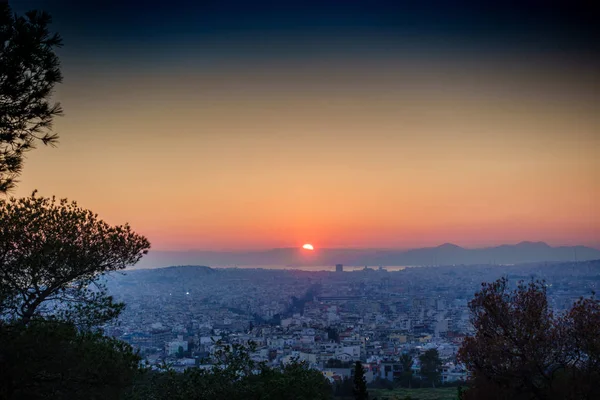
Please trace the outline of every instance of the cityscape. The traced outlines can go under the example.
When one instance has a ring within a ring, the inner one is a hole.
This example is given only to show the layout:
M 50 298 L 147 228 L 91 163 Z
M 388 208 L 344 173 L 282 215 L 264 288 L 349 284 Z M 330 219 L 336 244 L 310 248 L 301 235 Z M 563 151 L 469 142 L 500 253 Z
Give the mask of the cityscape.
M 436 349 L 443 361 L 442 382 L 466 381 L 468 371 L 456 361 L 456 354 L 464 337 L 473 333 L 467 305 L 483 282 L 490 282 L 504 276 L 514 285 L 519 281 L 541 280 L 545 282 L 551 307 L 558 313 L 564 312 L 580 297 L 598 291 L 600 284 L 600 260 L 575 262 L 534 263 L 517 265 L 480 265 L 416 267 L 393 271 L 380 267 L 366 267 L 349 272 L 340 264 L 332 271 L 311 271 L 240 268 L 213 268 L 201 266 L 184 266 L 132 271 L 108 279 L 109 291 L 128 305 L 120 319 L 105 328 L 106 333 L 125 341 L 140 350 L 149 364 L 158 367 L 167 361 L 177 370 L 206 367 L 220 340 L 225 343 L 256 344 L 253 359 L 278 366 L 297 358 L 323 373 L 332 383 L 351 377 L 353 363 L 360 360 L 367 369 L 366 379 L 369 384 L 377 380 L 397 381 L 402 373 L 401 354 L 410 354 L 414 359 L 412 369 L 419 374 L 419 355 L 429 349 Z
M 519 2 L 366 0 L 256 0 L 144 1 L 0 0 L 0 400 L 600 400 L 600 7 L 590 1 Z

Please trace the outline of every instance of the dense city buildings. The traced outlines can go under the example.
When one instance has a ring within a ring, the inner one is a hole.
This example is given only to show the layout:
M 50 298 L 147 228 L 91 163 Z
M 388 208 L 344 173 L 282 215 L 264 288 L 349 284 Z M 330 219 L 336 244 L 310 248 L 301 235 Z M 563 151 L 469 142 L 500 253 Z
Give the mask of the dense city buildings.
M 413 359 L 412 371 L 418 376 L 420 366 L 418 356 L 429 349 L 436 349 L 444 363 L 442 378 L 444 382 L 466 379 L 466 372 L 456 361 L 455 356 L 463 338 L 472 332 L 467 305 L 483 282 L 490 282 L 504 276 L 515 286 L 519 280 L 544 280 L 550 302 L 556 313 L 565 310 L 577 299 L 598 290 L 600 283 L 600 260 L 575 263 L 540 263 L 509 266 L 491 265 L 416 267 L 394 271 L 366 268 L 350 272 L 334 271 L 311 271 L 231 268 L 219 269 L 191 266 L 173 267 L 151 270 L 137 270 L 108 278 L 108 285 L 116 298 L 126 303 L 127 307 L 118 322 L 105 328 L 107 333 L 126 341 L 139 349 L 150 364 L 171 363 L 179 370 L 206 366 L 218 343 L 255 343 L 252 358 L 277 367 L 296 359 L 304 361 L 333 381 L 349 377 L 352 372 L 351 362 L 359 360 L 365 365 L 367 381 L 378 379 L 396 380 L 403 372 L 399 357 L 408 353 Z

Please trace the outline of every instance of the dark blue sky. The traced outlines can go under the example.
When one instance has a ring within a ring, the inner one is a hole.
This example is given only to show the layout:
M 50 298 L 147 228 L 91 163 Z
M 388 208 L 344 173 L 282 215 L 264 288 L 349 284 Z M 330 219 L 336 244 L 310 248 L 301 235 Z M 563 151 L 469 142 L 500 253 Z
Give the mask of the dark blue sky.
M 352 51 L 357 38 L 376 35 L 412 43 L 417 47 L 431 45 L 450 48 L 454 46 L 483 48 L 491 46 L 553 51 L 598 52 L 600 48 L 598 21 L 599 14 L 592 7 L 592 1 L 508 1 L 496 2 L 452 1 L 364 1 L 346 0 L 298 1 L 293 0 L 279 1 L 201 1 L 195 2 L 178 0 L 145 2 L 139 1 L 107 1 L 97 2 L 56 0 L 24 0 L 11 2 L 17 12 L 29 8 L 45 8 L 54 15 L 57 28 L 69 42 L 98 42 L 117 48 L 134 44 L 146 46 L 170 44 L 175 46 L 183 42 L 205 39 L 235 37 L 241 44 L 264 40 L 276 42 L 279 36 L 293 36 L 310 42 L 302 51 L 325 47 L 331 49 Z

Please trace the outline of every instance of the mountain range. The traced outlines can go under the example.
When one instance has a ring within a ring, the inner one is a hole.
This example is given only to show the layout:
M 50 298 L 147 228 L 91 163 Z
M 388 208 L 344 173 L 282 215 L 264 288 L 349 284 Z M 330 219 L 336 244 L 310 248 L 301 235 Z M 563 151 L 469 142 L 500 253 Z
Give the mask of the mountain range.
M 409 250 L 387 249 L 347 249 L 343 248 L 307 250 L 292 248 L 284 248 L 250 251 L 150 251 L 135 268 L 153 268 L 177 265 L 204 265 L 222 267 L 249 266 L 322 266 L 340 264 L 351 266 L 408 266 L 490 264 L 512 264 L 534 262 L 578 261 L 600 259 L 600 250 L 584 246 L 565 246 L 553 247 L 543 242 L 522 242 L 517 244 L 483 248 L 465 248 L 448 243 L 435 247 L 418 248 Z

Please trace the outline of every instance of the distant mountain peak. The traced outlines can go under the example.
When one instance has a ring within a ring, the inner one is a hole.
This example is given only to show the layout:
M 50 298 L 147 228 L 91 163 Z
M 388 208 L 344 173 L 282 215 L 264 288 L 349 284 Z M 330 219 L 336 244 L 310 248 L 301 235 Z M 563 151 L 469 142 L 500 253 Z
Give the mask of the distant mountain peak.
M 445 243 L 441 245 L 436 248 L 445 249 L 461 249 L 463 248 L 459 246 L 452 243 Z
M 211 265 L 216 267 L 231 266 L 329 266 L 339 264 L 350 266 L 381 265 L 386 266 L 415 266 L 435 264 L 439 265 L 510 264 L 537 262 L 544 262 L 600 259 L 600 250 L 582 246 L 574 247 L 570 246 L 552 247 L 544 242 L 524 241 L 517 244 L 507 244 L 494 247 L 478 248 L 464 248 L 452 243 L 445 243 L 435 247 L 418 248 L 406 250 L 402 249 L 334 249 L 321 248 L 311 258 L 294 248 L 278 250 L 250 251 L 206 252 L 200 251 L 192 253 L 153 252 L 143 259 L 138 268 L 172 265 Z M 202 272 L 202 267 L 191 267 L 189 273 L 210 272 L 209 268 Z
M 550 247 L 548 244 L 542 241 L 533 242 L 531 241 L 523 241 L 519 243 L 515 246 L 524 247 L 546 247 Z

